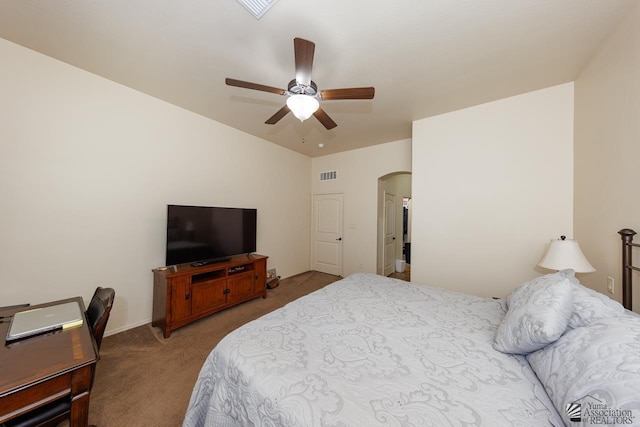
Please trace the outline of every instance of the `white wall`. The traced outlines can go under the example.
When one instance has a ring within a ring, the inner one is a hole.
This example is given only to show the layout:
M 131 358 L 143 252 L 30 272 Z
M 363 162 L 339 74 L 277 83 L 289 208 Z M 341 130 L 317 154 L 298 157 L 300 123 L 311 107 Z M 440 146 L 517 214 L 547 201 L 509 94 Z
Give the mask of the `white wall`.
M 562 234 L 572 237 L 573 151 L 573 84 L 569 83 L 417 121 L 413 125 L 413 217 L 411 274 L 413 282 L 430 284 L 483 296 L 504 296 L 519 284 L 543 272 L 536 267 L 550 239 L 557 238 Z
M 640 91 L 640 2 L 633 12 L 622 22 L 578 76 L 575 83 L 575 177 L 574 214 L 575 234 L 583 251 L 597 271 L 581 278 L 581 282 L 621 302 L 621 242 L 617 232 L 623 228 L 632 228 L 640 233 L 640 200 L 638 188 L 640 181 Z M 633 277 L 635 283 L 634 302 L 635 311 L 640 311 L 640 274 L 634 272 Z M 616 285 L 615 296 L 605 292 L 607 276 L 614 277 Z
M 115 287 L 117 296 L 107 331 L 112 333 L 150 321 L 152 302 L 152 269 L 164 264 L 167 203 L 258 208 L 258 252 L 270 256 L 269 265 L 285 277 L 309 270 L 310 180 L 311 162 L 309 158 L 16 45 L 0 39 L 0 237 L 1 305 L 23 302 L 37 303 L 79 295 L 88 300 L 98 285 Z
M 359 271 L 376 273 L 377 254 L 378 182 L 378 178 L 394 172 L 411 172 L 411 140 L 402 140 L 345 152 L 312 158 L 312 194 L 344 193 L 343 277 Z M 319 182 L 319 176 L 321 171 L 338 170 L 338 180 Z

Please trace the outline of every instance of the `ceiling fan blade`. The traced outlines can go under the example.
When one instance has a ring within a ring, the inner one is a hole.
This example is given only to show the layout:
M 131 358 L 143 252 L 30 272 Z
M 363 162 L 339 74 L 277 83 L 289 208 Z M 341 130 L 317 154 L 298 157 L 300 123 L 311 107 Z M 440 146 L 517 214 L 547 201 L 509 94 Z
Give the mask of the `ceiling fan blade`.
M 256 90 L 272 93 L 280 95 L 284 95 L 286 92 L 285 90 L 269 86 L 249 82 L 228 78 L 226 78 L 225 81 L 227 85 Z
M 337 125 L 322 108 L 318 108 L 313 114 L 324 126 L 327 130 L 334 129 Z
M 311 74 L 312 70 L 315 46 L 313 42 L 298 38 L 294 38 L 295 69 L 296 80 L 299 84 L 309 86 L 311 83 Z
M 290 112 L 289 106 L 285 105 L 284 106 L 265 122 L 265 124 L 275 124 L 279 121 Z
M 324 100 L 334 100 L 357 99 L 373 99 L 375 94 L 375 87 L 362 87 L 360 88 L 329 89 L 320 91 L 320 97 Z

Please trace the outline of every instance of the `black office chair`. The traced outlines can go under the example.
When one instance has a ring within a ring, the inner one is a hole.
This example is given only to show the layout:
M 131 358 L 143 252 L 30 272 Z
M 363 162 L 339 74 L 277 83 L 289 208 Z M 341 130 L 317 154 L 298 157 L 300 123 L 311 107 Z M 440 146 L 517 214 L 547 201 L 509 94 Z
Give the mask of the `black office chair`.
M 54 427 L 70 417 L 70 399 L 66 397 L 55 401 L 28 413 L 4 423 L 1 427 Z M 95 292 L 86 311 L 86 316 L 88 321 L 99 351 L 106 326 L 115 297 L 115 289 L 98 287 Z M 93 375 L 90 382 L 93 386 Z
M 114 300 L 115 296 L 115 291 L 111 288 L 106 288 L 98 287 L 95 292 L 86 311 L 86 315 L 89 322 L 89 326 L 94 336 L 99 351 L 100 349 L 102 340 L 107 323 Z

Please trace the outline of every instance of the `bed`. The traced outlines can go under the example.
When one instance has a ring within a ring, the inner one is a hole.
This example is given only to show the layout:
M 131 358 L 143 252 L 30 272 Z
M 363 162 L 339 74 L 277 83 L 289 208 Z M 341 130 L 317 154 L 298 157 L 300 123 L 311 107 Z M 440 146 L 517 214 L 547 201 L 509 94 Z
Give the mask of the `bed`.
M 234 331 L 219 342 L 204 363 L 190 399 L 183 426 L 489 426 L 549 426 L 605 424 L 640 425 L 640 318 L 618 303 L 581 285 L 571 270 L 541 276 L 517 287 L 507 298 L 499 300 L 474 296 L 364 273 L 357 273 L 297 300 Z M 630 255 L 622 265 L 631 268 Z

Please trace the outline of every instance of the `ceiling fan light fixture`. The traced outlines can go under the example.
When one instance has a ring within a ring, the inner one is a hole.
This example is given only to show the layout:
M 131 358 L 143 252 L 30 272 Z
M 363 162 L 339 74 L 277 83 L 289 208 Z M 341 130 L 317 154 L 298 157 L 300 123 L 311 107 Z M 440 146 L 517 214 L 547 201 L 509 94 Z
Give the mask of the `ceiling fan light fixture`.
M 227 85 L 287 96 L 286 104 L 268 119 L 264 123 L 273 126 L 291 112 L 302 122 L 312 115 L 328 130 L 334 129 L 337 125 L 333 120 L 319 105 L 319 100 L 344 100 L 373 99 L 376 89 L 372 87 L 366 87 L 331 89 L 319 91 L 317 86 L 311 78 L 315 46 L 313 42 L 299 38 L 294 38 L 294 48 L 296 79 L 290 81 L 286 90 L 275 87 L 228 78 L 224 79 Z
M 317 99 L 309 95 L 301 94 L 296 94 L 289 97 L 286 102 L 287 106 L 297 118 L 301 121 L 308 119 L 313 113 L 317 111 L 319 107 L 319 103 Z

